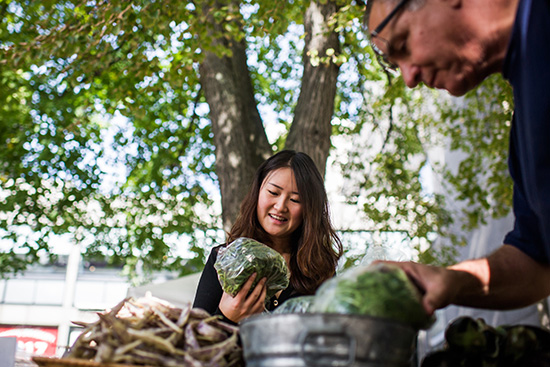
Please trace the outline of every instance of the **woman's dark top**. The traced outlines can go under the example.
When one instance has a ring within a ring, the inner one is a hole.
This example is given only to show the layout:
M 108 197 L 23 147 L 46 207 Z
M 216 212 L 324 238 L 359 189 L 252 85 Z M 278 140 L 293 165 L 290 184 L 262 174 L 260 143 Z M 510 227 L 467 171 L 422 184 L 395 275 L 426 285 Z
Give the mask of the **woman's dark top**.
M 219 309 L 219 305 L 223 292 L 214 264 L 216 260 L 218 251 L 224 245 L 221 245 L 213 248 L 201 275 L 193 304 L 193 308 L 201 308 L 213 315 L 221 315 L 225 321 L 229 321 Z M 291 298 L 297 297 L 302 295 L 294 290 L 291 284 L 286 289 L 282 291 L 278 298 L 276 295 L 271 298 L 266 306 L 267 311 L 272 311 L 285 301 Z

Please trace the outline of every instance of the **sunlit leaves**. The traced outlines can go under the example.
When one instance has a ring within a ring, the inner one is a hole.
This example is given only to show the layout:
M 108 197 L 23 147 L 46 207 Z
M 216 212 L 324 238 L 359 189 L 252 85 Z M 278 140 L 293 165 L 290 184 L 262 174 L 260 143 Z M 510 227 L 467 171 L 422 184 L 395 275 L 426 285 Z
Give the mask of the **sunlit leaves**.
M 112 249 L 115 263 L 136 263 L 131 259 L 140 259 L 146 271 L 159 270 L 170 259 L 179 258 L 167 245 L 165 236 L 189 233 L 209 227 L 195 213 L 197 205 L 209 206 L 210 201 L 203 186 L 214 179 L 210 128 L 205 121 L 196 67 L 200 57 L 199 44 L 192 27 L 199 26 L 195 8 L 184 2 L 169 4 L 165 2 L 55 2 L 12 2 L 2 10 L 8 15 L 2 23 L 0 44 L 2 50 L 1 137 L 8 149 L 1 152 L 3 191 L 5 196 L 2 202 L 2 228 L 12 231 L 23 225 L 47 239 L 50 234 L 72 233 L 75 241 L 93 238 L 89 253 L 108 255 Z M 36 252 L 36 241 L 24 241 L 17 251 L 30 254 Z M 179 270 L 185 272 L 185 261 L 180 258 Z
M 463 212 L 468 219 L 466 228 L 471 229 L 480 224 L 484 224 L 488 217 L 497 218 L 507 214 L 512 206 L 512 183 L 508 173 L 507 163 L 509 132 L 511 124 L 513 104 L 511 96 L 511 88 L 501 77 L 491 77 L 481 87 L 469 93 L 461 106 L 446 105 L 442 106 L 442 119 L 445 123 L 439 126 L 440 132 L 451 138 L 451 149 L 459 149 L 467 154 L 466 158 L 461 162 L 457 173 L 447 172 L 446 177 L 459 193 L 459 199 L 465 201 L 467 205 Z
M 351 202 L 363 205 L 366 216 L 375 230 L 404 232 L 420 252 L 419 261 L 435 263 L 449 263 L 455 261 L 458 246 L 465 245 L 466 235 L 490 217 L 498 218 L 508 213 L 511 207 L 512 190 L 506 163 L 509 127 L 511 119 L 511 92 L 509 86 L 499 77 L 493 77 L 462 99 L 451 99 L 443 93 L 420 89 L 410 90 L 405 87 L 401 78 L 392 79 L 390 85 L 379 89 L 374 85 L 370 85 L 371 104 L 362 106 L 366 112 L 363 122 L 346 131 L 361 133 L 368 144 L 362 144 L 360 149 L 353 149 L 343 167 L 349 178 L 361 187 L 349 192 Z M 464 156 L 456 170 L 439 157 L 440 161 L 429 160 L 429 151 L 434 148 L 450 152 L 461 152 Z M 427 182 L 421 173 L 426 169 L 434 171 L 440 178 L 441 188 L 435 192 L 425 191 Z M 439 243 L 437 247 L 429 247 L 436 238 Z

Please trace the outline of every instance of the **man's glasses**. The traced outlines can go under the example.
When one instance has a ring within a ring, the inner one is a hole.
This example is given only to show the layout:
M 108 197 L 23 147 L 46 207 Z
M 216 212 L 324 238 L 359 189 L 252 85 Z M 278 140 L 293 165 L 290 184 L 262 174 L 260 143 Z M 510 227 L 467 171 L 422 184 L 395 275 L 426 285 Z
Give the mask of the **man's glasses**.
M 378 36 L 379 34 L 387 25 L 393 18 L 406 4 L 410 0 L 401 0 L 396 6 L 380 23 L 373 31 L 369 33 L 370 37 L 370 42 L 379 63 L 385 70 L 394 71 L 398 70 L 398 66 L 389 60 L 387 54 L 382 51 L 372 40 L 375 38 L 379 40 L 386 45 L 386 50 L 389 50 L 391 46 L 390 42 L 383 38 Z

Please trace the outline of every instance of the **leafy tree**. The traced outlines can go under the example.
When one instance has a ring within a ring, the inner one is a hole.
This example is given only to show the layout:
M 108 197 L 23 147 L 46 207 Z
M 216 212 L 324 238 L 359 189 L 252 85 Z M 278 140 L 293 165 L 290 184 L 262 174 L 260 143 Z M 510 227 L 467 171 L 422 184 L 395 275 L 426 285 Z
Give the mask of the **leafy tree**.
M 342 170 L 355 179 L 350 201 L 363 205 L 374 230 L 404 230 L 411 239 L 428 243 L 432 234 L 451 235 L 444 230 L 452 218 L 439 197 L 426 196 L 418 176 L 426 160 L 425 150 L 432 136 L 448 136 L 454 147 L 475 153 L 456 177 L 449 180 L 450 185 L 465 185 L 491 156 L 497 178 L 502 168 L 502 145 L 494 144 L 504 134 L 501 123 L 509 120 L 509 113 L 501 108 L 509 95 L 486 101 L 482 91 L 475 91 L 472 98 L 483 99 L 482 106 L 493 106 L 495 123 L 485 127 L 493 132 L 479 151 L 475 135 L 458 134 L 456 124 L 463 118 L 479 118 L 479 123 L 468 125 L 472 129 L 484 128 L 474 105 L 462 111 L 469 116 L 458 116 L 455 108 L 441 105 L 437 111 L 424 109 L 426 98 L 440 104 L 440 96 L 407 90 L 400 79 L 393 80 L 377 66 L 360 26 L 364 2 L 338 0 L 269 2 L 264 0 L 144 1 L 0 1 L 0 137 L 5 148 L 0 151 L 0 220 L 4 238 L 13 239 L 17 244 L 0 254 L 0 272 L 20 271 L 48 250 L 48 240 L 54 234 L 72 233 L 74 241 L 85 242 L 87 258 L 107 258 L 110 263 L 124 264 L 131 277 L 140 265 L 148 272 L 164 268 L 187 273 L 201 268 L 206 245 L 218 240 L 216 228 L 229 228 L 257 164 L 277 150 L 288 147 L 309 153 L 324 173 L 333 135 L 384 135 L 376 156 L 359 160 L 359 151 L 353 152 Z M 509 197 L 501 180 L 495 179 L 486 190 L 463 191 L 466 198 L 493 198 L 500 203 Z M 221 193 L 222 213 L 212 207 L 217 190 Z M 195 255 L 191 259 L 174 251 L 182 246 Z M 369 143 L 356 145 L 364 154 Z M 472 216 L 472 224 L 482 216 L 480 212 Z M 279 131 L 268 138 L 267 130 Z M 385 201 L 391 205 L 371 205 Z M 425 256 L 429 262 L 438 256 Z
M 447 264 L 454 262 L 458 246 L 466 246 L 465 236 L 489 218 L 498 218 L 507 214 L 512 206 L 512 184 L 507 169 L 508 134 L 512 116 L 512 95 L 510 86 L 499 76 L 493 76 L 462 98 L 451 98 L 446 93 L 422 88 L 406 91 L 402 78 L 390 79 L 389 88 L 382 88 L 376 103 L 364 110 L 365 116 L 353 129 L 368 137 L 365 144 L 355 144 L 342 164 L 342 170 L 348 179 L 346 196 L 350 202 L 363 206 L 370 228 L 377 231 L 402 232 L 406 241 L 413 243 L 420 253 L 420 262 Z M 463 152 L 464 158 L 459 163 L 458 169 L 453 169 L 443 160 L 430 160 L 428 152 L 434 148 Z M 441 179 L 441 188 L 435 192 L 426 192 L 422 180 L 422 170 L 431 168 Z M 440 246 L 435 248 L 430 245 L 436 237 L 440 239 Z M 450 206 L 450 201 L 464 203 L 459 207 Z
M 2 138 L 9 148 L 2 152 L 2 223 L 7 238 L 17 238 L 16 230 L 24 226 L 40 237 L 23 241 L 28 260 L 3 270 L 18 270 L 48 248 L 47 241 L 52 234 L 72 233 L 76 242 L 93 236 L 94 242 L 86 245 L 87 256 L 108 255 L 111 262 L 127 264 L 130 273 L 141 260 L 145 269 L 176 268 L 193 271 L 203 262 L 199 255 L 194 264 L 177 256 L 166 239 L 171 235 L 189 234 L 192 252 L 204 246 L 195 242 L 197 233 L 220 227 L 227 229 L 235 217 L 241 199 L 258 164 L 277 149 L 284 147 L 309 152 L 323 172 L 329 151 L 338 72 L 343 59 L 340 51 L 342 14 L 359 14 L 361 6 L 327 1 L 316 2 L 216 1 L 190 2 L 152 1 L 114 1 L 1 1 L 2 84 L 11 86 L 3 92 Z M 274 109 L 275 123 L 290 128 L 279 140 L 269 143 L 256 101 Z M 220 225 L 215 211 L 208 210 L 213 203 L 206 186 L 219 182 L 224 219 Z M 118 173 L 118 182 L 105 182 L 109 168 Z M 279 44 L 279 39 L 293 39 L 285 48 Z M 13 249 L 4 257 L 13 260 Z

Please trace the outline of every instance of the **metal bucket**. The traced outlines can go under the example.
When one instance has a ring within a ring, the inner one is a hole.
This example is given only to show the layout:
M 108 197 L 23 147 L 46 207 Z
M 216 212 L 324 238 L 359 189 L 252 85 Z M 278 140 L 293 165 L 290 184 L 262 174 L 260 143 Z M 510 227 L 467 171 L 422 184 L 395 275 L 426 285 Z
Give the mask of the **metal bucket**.
M 416 330 L 393 321 L 365 316 L 353 315 L 311 313 L 303 314 L 263 314 L 250 317 L 241 322 L 240 329 L 244 356 L 247 367 L 364 367 L 412 367 L 416 341 Z

